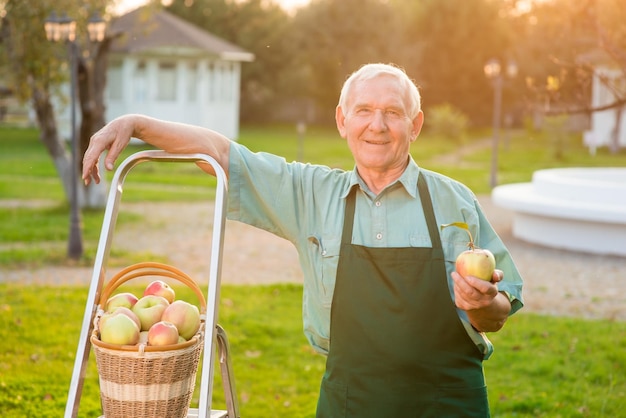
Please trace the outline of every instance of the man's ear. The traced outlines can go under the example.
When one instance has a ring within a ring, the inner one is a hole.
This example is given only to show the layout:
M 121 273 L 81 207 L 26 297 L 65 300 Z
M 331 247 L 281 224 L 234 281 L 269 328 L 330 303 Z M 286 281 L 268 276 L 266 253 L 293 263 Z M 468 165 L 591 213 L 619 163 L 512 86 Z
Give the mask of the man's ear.
M 339 105 L 336 108 L 336 112 L 335 116 L 337 128 L 339 133 L 342 138 L 346 138 L 345 117 L 345 116 L 342 109 Z
M 422 111 L 420 110 L 412 122 L 413 127 L 412 132 L 412 140 L 411 142 L 415 141 L 419 135 L 424 121 L 424 115 Z

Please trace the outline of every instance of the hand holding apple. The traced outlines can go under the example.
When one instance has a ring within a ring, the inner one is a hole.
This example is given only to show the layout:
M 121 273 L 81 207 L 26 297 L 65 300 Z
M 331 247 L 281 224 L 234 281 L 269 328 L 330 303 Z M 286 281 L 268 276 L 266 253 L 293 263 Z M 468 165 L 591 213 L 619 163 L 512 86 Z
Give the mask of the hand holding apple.
M 475 248 L 463 252 L 456 258 L 456 271 L 464 277 L 473 276 L 486 281 L 492 281 L 495 268 L 495 259 L 493 254 L 489 250 L 483 249 Z
M 469 249 L 458 255 L 455 266 L 458 273 L 464 277 L 473 276 L 486 281 L 492 281 L 496 265 L 495 258 L 492 252 L 487 249 L 477 248 L 474 244 L 472 236 L 466 223 L 457 222 L 440 226 L 443 228 L 450 226 L 455 226 L 466 230 L 470 240 L 468 244 Z

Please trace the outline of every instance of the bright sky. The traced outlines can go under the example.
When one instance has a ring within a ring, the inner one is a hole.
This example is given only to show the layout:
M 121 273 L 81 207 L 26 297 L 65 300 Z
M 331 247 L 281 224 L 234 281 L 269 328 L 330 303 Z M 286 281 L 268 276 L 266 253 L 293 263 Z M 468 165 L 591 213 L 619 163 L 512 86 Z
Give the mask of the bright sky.
M 118 0 L 119 5 L 115 9 L 121 13 L 127 12 L 136 8 L 146 3 L 148 0 Z M 310 0 L 272 0 L 278 4 L 286 10 L 291 11 L 303 5 L 308 4 Z

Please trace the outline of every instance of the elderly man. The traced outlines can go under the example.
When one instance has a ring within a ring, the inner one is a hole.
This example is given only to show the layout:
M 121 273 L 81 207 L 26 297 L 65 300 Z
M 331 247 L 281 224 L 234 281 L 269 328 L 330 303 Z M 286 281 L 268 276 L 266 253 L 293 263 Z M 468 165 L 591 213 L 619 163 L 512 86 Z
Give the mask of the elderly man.
M 336 111 L 338 133 L 346 140 L 356 163 L 351 171 L 287 161 L 269 153 L 255 153 L 216 132 L 198 127 L 157 120 L 139 115 L 127 115 L 114 120 L 94 135 L 84 157 L 84 181 L 100 180 L 97 163 L 102 151 L 109 150 L 104 163 L 109 170 L 132 136 L 172 153 L 206 153 L 217 160 L 229 177 L 228 217 L 258 227 L 291 241 L 297 249 L 304 276 L 303 317 L 305 335 L 314 348 L 327 356 L 326 371 L 322 380 L 317 409 L 317 417 L 485 417 L 490 415 L 482 363 L 494 349 L 484 333 L 498 331 L 510 315 L 522 307 L 522 280 L 510 254 L 485 217 L 474 194 L 461 183 L 418 166 L 409 153 L 410 145 L 418 138 L 424 119 L 417 87 L 401 68 L 387 64 L 367 64 L 351 75 L 344 84 Z M 498 266 L 490 282 L 456 273 L 454 262 L 458 254 L 467 248 L 467 232 L 453 227 L 440 231 L 441 224 L 467 222 L 478 246 L 492 250 Z

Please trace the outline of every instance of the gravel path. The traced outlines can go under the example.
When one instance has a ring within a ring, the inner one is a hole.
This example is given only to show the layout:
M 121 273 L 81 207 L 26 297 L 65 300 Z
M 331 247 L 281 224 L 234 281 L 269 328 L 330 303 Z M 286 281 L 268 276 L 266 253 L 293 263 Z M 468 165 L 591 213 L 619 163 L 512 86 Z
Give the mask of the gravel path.
M 626 258 L 588 254 L 546 248 L 523 242 L 511 236 L 512 212 L 493 205 L 489 196 L 480 196 L 479 199 L 492 223 L 511 251 L 525 280 L 525 311 L 557 315 L 626 320 Z M 131 249 L 155 255 L 161 260 L 178 267 L 202 281 L 208 276 L 213 209 L 210 203 L 123 203 L 119 210 L 144 214 L 144 221 L 117 230 L 113 236 L 112 249 Z M 267 284 L 281 282 L 301 283 L 302 279 L 295 250 L 290 243 L 265 232 L 240 223 L 227 221 L 224 242 L 222 284 Z M 83 285 L 89 283 L 93 268 L 62 266 L 51 266 L 33 270 L 14 270 L 0 269 L 0 282 L 48 285 Z M 107 275 L 113 274 L 116 269 L 110 268 Z

